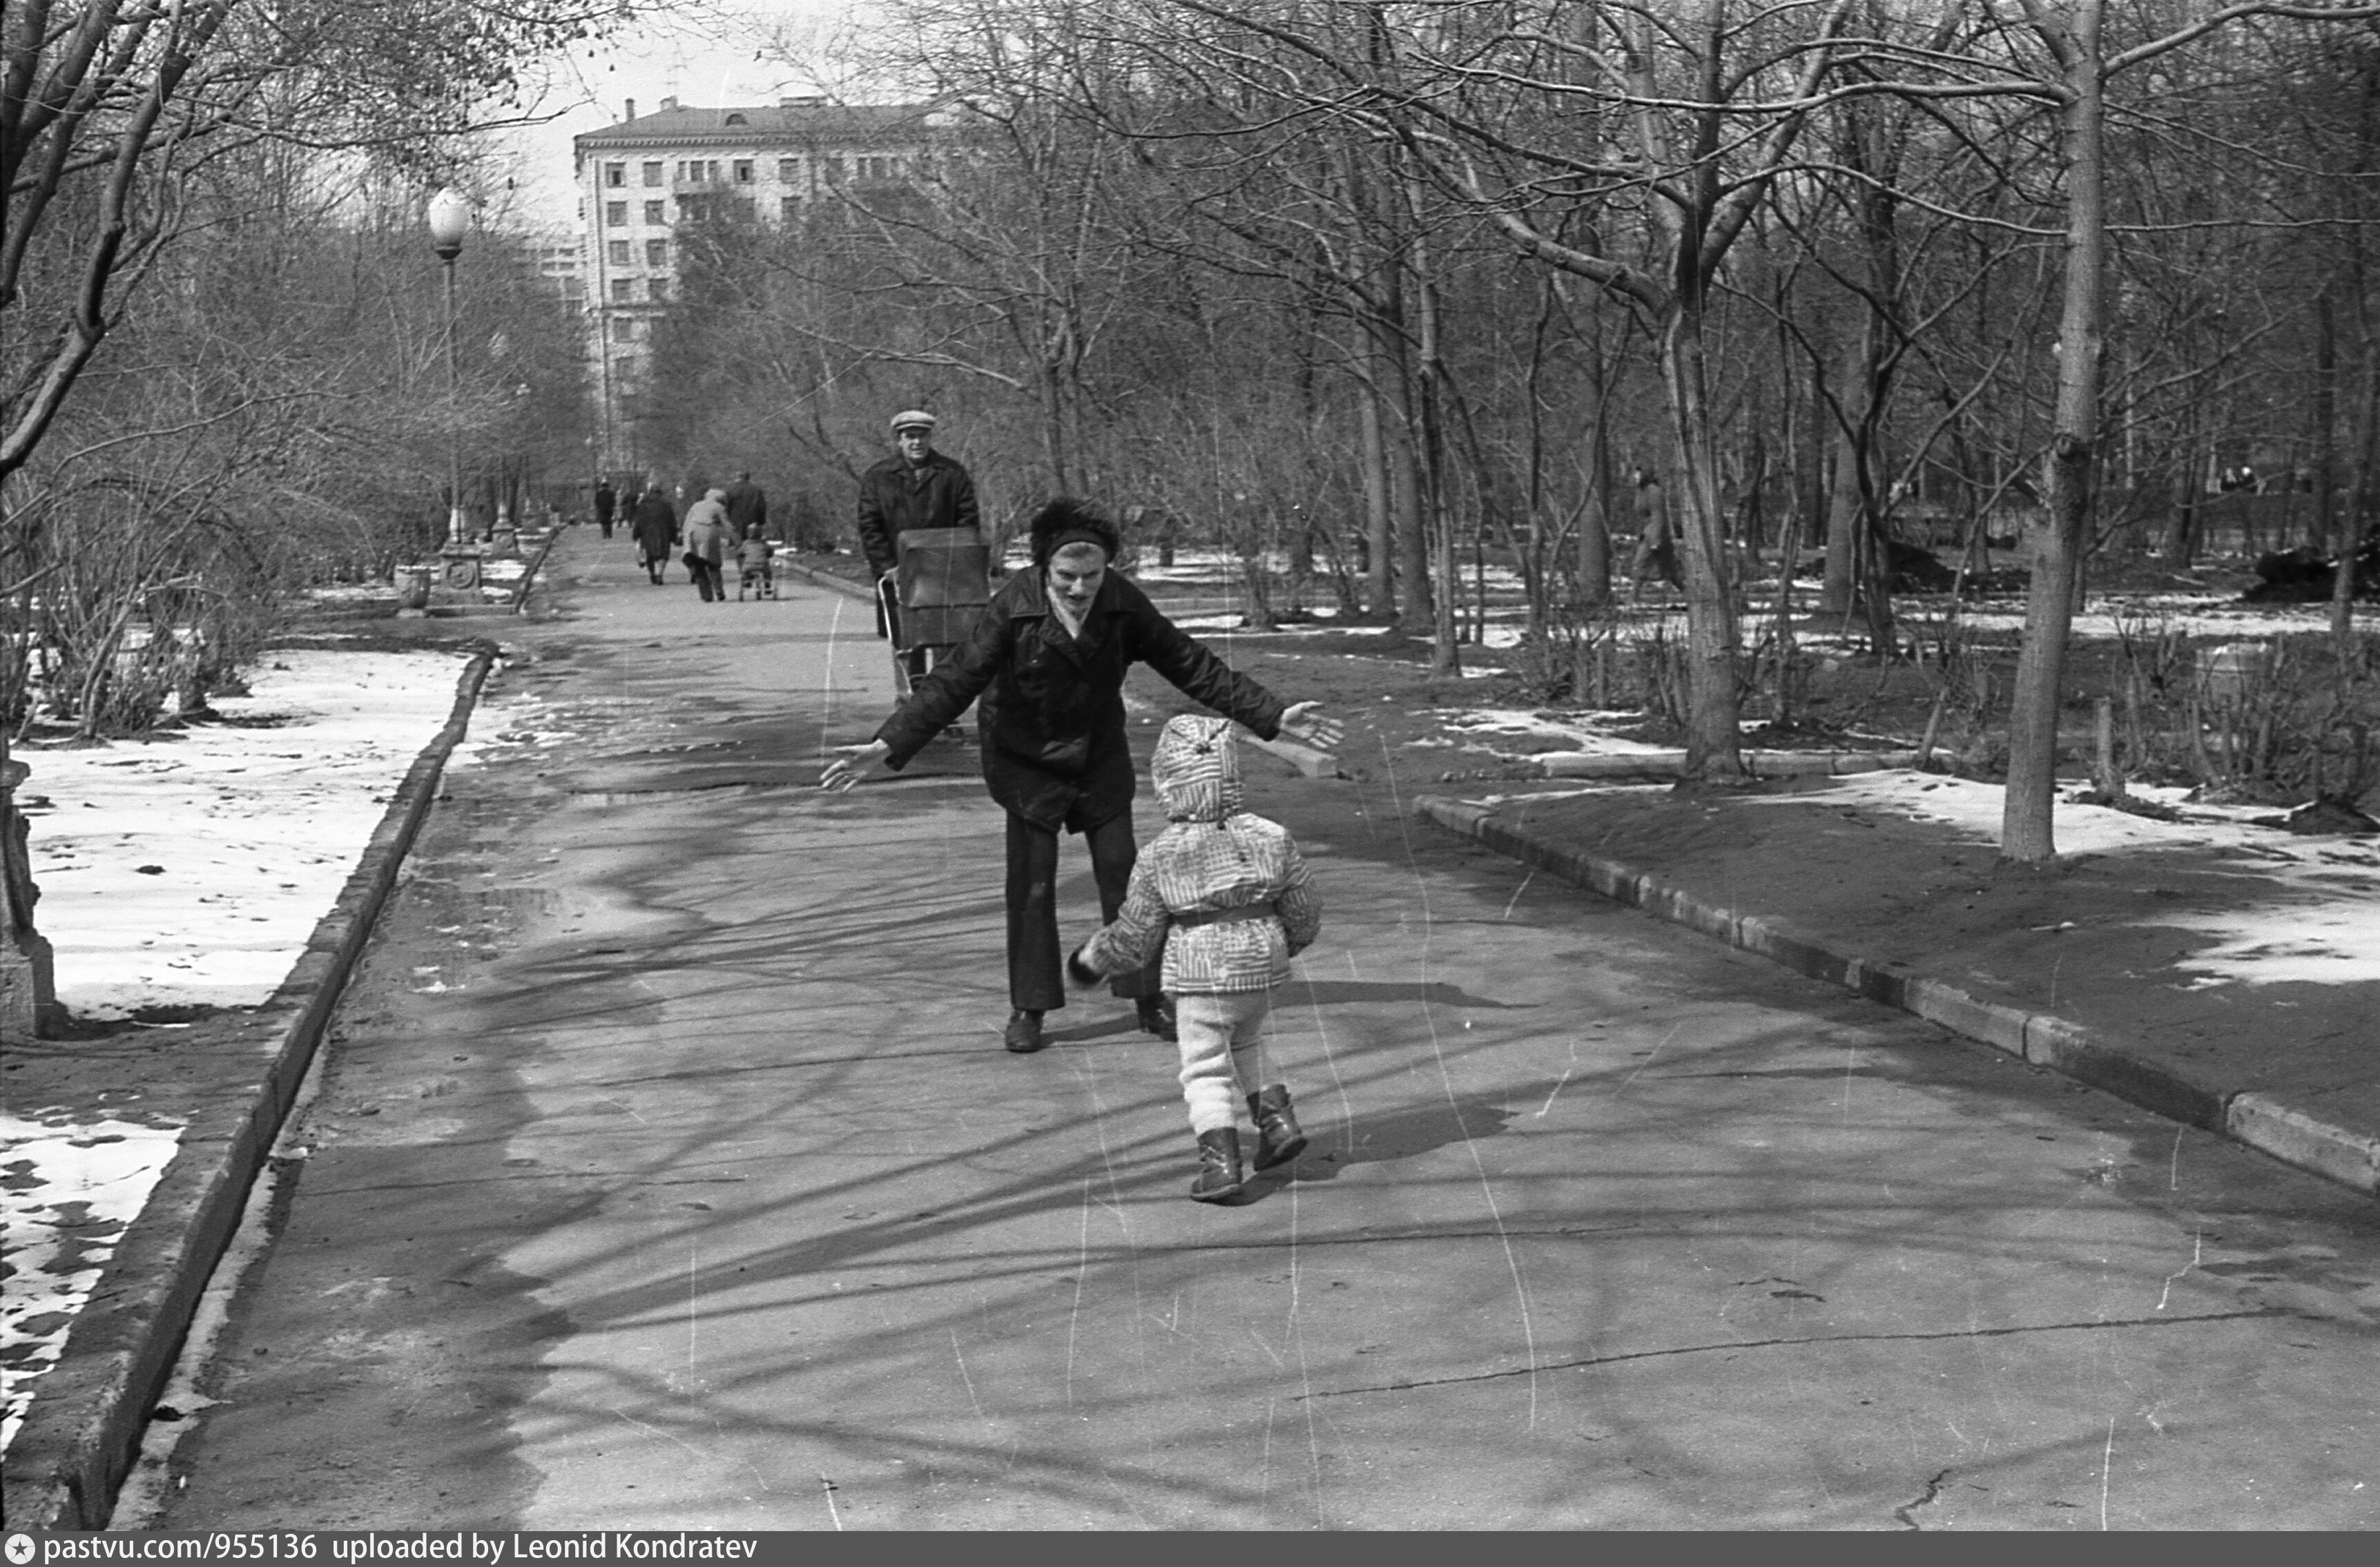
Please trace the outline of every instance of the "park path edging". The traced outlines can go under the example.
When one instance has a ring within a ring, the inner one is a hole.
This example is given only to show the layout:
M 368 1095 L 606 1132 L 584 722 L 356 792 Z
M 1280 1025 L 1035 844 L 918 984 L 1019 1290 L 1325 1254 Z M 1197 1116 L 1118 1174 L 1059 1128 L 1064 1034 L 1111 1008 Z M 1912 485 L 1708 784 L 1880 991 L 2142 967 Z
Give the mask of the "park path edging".
M 465 666 L 447 723 L 412 762 L 347 881 L 282 984 L 239 1035 L 255 1037 L 262 1063 L 254 1078 L 201 1107 L 156 1186 L 119 1244 L 30 1404 L 11 1445 L 5 1483 L 6 1511 L 12 1530 L 97 1530 L 104 1527 L 214 1267 L 237 1228 L 249 1188 L 261 1172 L 438 790 L 447 760 L 460 741 L 500 650 L 486 645 Z
M 2149 1058 L 2119 1039 L 2061 1017 L 1986 1001 L 1900 963 L 1839 953 L 1823 937 L 1773 917 L 1743 914 L 1709 904 L 1648 870 L 1548 842 L 1496 820 L 1491 807 L 1427 795 L 1412 801 L 1415 813 L 1524 864 L 1771 960 L 1801 975 L 1843 988 L 2102 1089 L 2157 1114 L 2230 1137 L 2278 1160 L 2370 1196 L 2380 1196 L 2380 1140 L 2259 1092 L 2227 1089 Z

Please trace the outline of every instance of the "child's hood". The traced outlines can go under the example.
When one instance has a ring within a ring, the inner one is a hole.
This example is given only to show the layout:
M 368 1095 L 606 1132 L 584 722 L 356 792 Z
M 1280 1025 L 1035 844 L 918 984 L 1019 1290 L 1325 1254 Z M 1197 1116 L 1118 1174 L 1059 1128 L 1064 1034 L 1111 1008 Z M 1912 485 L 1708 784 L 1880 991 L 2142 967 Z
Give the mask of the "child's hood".
M 1219 822 L 1242 809 L 1243 791 L 1231 721 L 1211 717 L 1180 714 L 1168 722 L 1158 741 L 1151 766 L 1152 783 L 1168 820 Z

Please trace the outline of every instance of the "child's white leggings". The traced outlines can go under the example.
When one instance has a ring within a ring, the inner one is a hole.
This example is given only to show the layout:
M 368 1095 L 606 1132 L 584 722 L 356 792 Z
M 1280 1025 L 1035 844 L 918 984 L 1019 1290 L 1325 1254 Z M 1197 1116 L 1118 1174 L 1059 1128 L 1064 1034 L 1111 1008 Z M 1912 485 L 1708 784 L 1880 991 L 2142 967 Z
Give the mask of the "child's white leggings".
M 1176 996 L 1176 1019 L 1184 1097 L 1194 1134 L 1235 1126 L 1240 1122 L 1243 1098 L 1266 1083 L 1263 1040 L 1271 997 L 1269 990 L 1219 994 L 1183 993 Z

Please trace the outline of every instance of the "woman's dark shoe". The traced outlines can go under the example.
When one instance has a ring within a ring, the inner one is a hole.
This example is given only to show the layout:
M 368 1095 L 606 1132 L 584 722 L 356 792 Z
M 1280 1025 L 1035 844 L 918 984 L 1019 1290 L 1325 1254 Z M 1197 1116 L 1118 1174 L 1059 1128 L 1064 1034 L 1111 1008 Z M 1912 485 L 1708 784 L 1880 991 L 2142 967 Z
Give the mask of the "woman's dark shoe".
M 1245 1182 L 1237 1128 L 1225 1128 L 1197 1134 L 1200 1169 L 1189 1190 L 1193 1199 L 1206 1202 L 1223 1202 L 1241 1194 Z
M 1047 1044 L 1042 1032 L 1042 1012 L 1018 1010 L 1012 1013 L 1004 1032 L 1004 1044 L 1007 1051 L 1016 1053 L 1029 1053 L 1040 1051 Z
M 1285 1086 L 1277 1084 L 1266 1087 L 1247 1098 L 1248 1107 L 1258 1132 L 1258 1142 L 1254 1160 L 1255 1169 L 1265 1170 L 1296 1158 L 1308 1144 L 1292 1111 L 1290 1092 Z
M 1160 994 L 1136 998 L 1136 1014 L 1140 1030 L 1168 1042 L 1173 1042 L 1179 1039 L 1175 1008 L 1170 998 Z

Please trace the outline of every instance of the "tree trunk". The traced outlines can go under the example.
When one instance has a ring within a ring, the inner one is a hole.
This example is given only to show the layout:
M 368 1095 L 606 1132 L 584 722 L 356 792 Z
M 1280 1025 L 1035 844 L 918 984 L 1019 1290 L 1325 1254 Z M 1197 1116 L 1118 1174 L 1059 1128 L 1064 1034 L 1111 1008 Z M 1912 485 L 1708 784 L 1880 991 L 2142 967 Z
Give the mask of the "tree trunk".
M 1391 352 L 1381 378 L 1394 419 L 1383 420 L 1388 440 L 1391 498 L 1394 514 L 1396 571 L 1402 579 L 1397 624 L 1407 635 L 1430 635 L 1435 625 L 1424 480 L 1417 447 L 1419 433 L 1409 364 L 1401 332 L 1390 327 L 1382 329 Z
M 1747 777 L 1740 751 L 1740 704 L 1736 688 L 1738 634 L 1732 583 L 1729 581 L 1708 408 L 1700 306 L 1694 298 L 1682 297 L 1672 307 L 1662 335 L 1661 361 L 1677 454 L 1676 537 L 1682 546 L 1688 614 L 1689 724 L 1683 776 L 1692 782 L 1735 781 Z
M 1373 617 L 1394 619 L 1395 599 L 1392 587 L 1393 516 L 1381 399 L 1377 378 L 1384 368 L 1374 361 L 1373 374 L 1357 384 L 1357 407 L 1366 508 L 1366 572 L 1364 596 L 1366 613 Z
M 2317 548 L 2326 548 L 2344 555 L 2348 531 L 2338 518 L 2336 506 L 2337 331 L 2332 290 L 2326 285 L 2315 297 L 2316 346 L 2314 370 L 2313 490 L 2315 516 L 2310 541 Z
M 2004 802 L 2001 858 L 2024 864 L 2054 858 L 2053 814 L 2062 671 L 2081 551 L 2090 515 L 2100 362 L 2105 239 L 2104 172 L 2104 88 L 2100 45 L 2101 0 L 2076 0 L 2064 23 L 2038 20 L 2063 68 L 2066 97 L 2061 106 L 2062 161 L 2067 179 L 2066 261 L 2055 426 L 2046 463 L 2046 513 L 2035 530 L 2026 622 L 2014 680 L 2010 723 L 2010 759 Z
M 2369 310 L 2362 290 L 2361 233 L 2356 236 L 2356 271 L 2362 384 L 2359 394 L 2353 452 L 2353 480 L 2347 499 L 2340 531 L 2343 547 L 2330 610 L 2329 628 L 2344 668 L 2353 623 L 2352 606 L 2354 557 L 2362 539 L 2379 476 L 2374 473 L 2375 457 L 2380 457 L 2380 353 L 2376 353 Z
M 1581 515 L 1577 555 L 1577 601 L 1585 607 L 1608 604 L 1611 597 L 1610 495 L 1613 478 L 1609 432 L 1609 374 L 1602 352 L 1601 312 L 1590 316 L 1589 357 L 1595 370 L 1595 406 L 1589 448 L 1590 470 L 1586 478 L 1590 497 Z
M 1439 328 L 1438 293 L 1423 261 L 1422 242 L 1416 237 L 1412 253 L 1415 259 L 1418 341 L 1415 391 L 1419 417 L 1417 431 L 1424 455 L 1423 474 L 1426 514 L 1434 548 L 1433 674 L 1449 674 L 1460 672 L 1457 617 L 1460 599 L 1452 508 L 1448 494 L 1445 371 L 1439 358 Z

